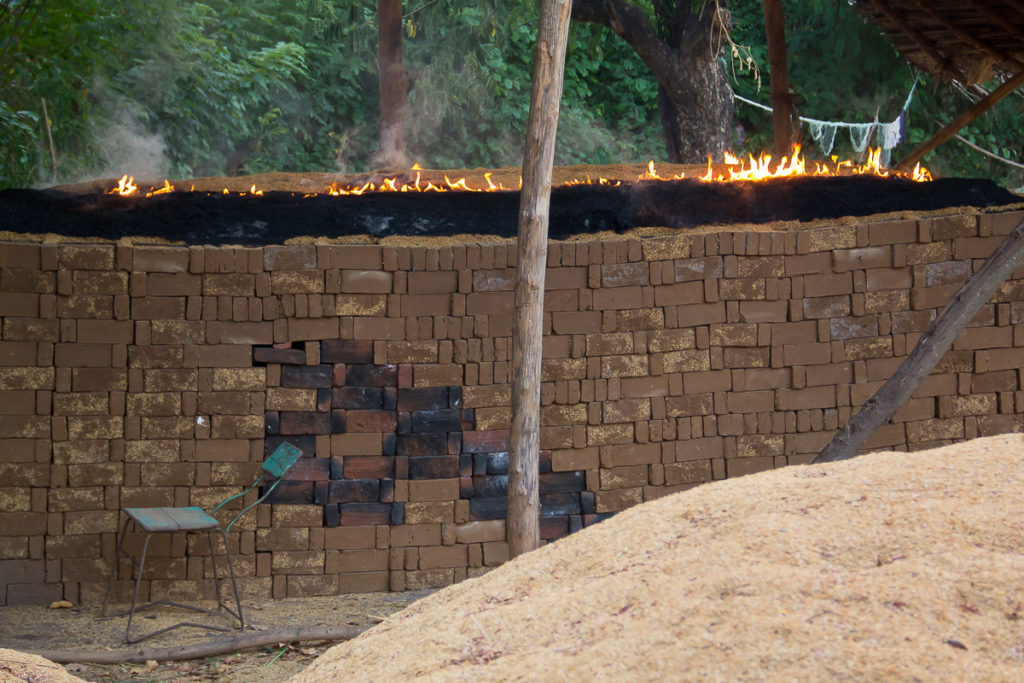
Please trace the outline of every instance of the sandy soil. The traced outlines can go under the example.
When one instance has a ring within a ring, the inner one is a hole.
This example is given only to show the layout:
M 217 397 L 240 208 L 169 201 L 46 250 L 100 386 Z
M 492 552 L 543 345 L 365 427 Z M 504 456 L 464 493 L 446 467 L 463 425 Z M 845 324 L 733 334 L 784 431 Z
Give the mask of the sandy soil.
M 786 468 L 713 483 L 624 511 L 610 519 L 424 599 L 353 640 L 333 647 L 292 681 L 437 680 L 666 680 L 1024 681 L 1024 512 L 1019 499 L 1024 480 L 1024 435 L 1004 435 L 918 453 L 878 453 L 835 464 Z
M 39 682 L 76 680 L 101 681 L 141 681 L 216 680 L 229 683 L 240 682 L 281 681 L 301 670 L 329 647 L 331 643 L 300 643 L 291 647 L 271 646 L 221 656 L 175 662 L 105 665 L 70 664 L 65 667 L 41 660 L 28 670 Z M 126 617 L 103 618 L 98 606 L 75 606 L 65 609 L 51 609 L 44 606 L 0 607 L 0 682 L 29 680 L 24 667 L 32 664 L 32 658 L 23 651 L 54 650 L 71 651 L 121 649 Z M 244 603 L 248 633 L 283 628 L 348 625 L 369 627 L 430 592 L 421 592 L 361 594 Z M 166 648 L 200 643 L 238 635 L 238 631 L 223 633 L 191 628 L 181 628 L 143 642 L 135 647 Z M 182 612 L 170 609 L 152 610 L 137 628 L 149 629 L 171 624 L 181 619 Z M 199 617 L 211 623 L 234 626 L 228 617 L 205 616 Z M 77 678 L 62 678 L 66 671 Z

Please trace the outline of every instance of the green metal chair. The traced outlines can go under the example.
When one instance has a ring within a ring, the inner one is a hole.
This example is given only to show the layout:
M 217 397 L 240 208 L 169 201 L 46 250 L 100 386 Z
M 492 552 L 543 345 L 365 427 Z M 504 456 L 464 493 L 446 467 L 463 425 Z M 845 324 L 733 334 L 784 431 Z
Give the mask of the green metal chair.
M 134 637 L 130 631 L 135 613 L 156 606 L 165 605 L 212 614 L 223 608 L 239 621 L 238 629 L 243 629 L 245 625 L 236 578 L 232 563 L 227 535 L 233 525 L 248 511 L 266 499 L 301 456 L 301 450 L 286 442 L 281 444 L 263 464 L 261 473 L 250 486 L 216 505 L 209 513 L 199 507 L 124 508 L 125 518 L 118 533 L 117 549 L 112 564 L 112 571 L 102 612 L 105 617 L 117 573 L 119 556 L 124 555 L 132 562 L 136 573 L 134 590 L 130 608 L 116 616 L 129 615 L 125 631 L 125 643 L 135 643 L 180 627 L 187 626 L 219 631 L 229 631 L 225 627 L 189 621 L 185 621 Z M 207 530 L 218 606 L 216 610 L 165 600 L 151 602 L 137 606 L 148 546 L 154 533 L 195 532 Z M 221 589 L 213 538 L 215 529 L 221 532 L 235 599 L 233 609 L 222 600 Z M 261 496 L 238 512 L 225 526 L 221 527 L 214 515 L 228 503 L 244 496 L 261 485 L 265 487 Z M 127 550 L 124 545 L 129 523 L 146 534 L 138 560 Z

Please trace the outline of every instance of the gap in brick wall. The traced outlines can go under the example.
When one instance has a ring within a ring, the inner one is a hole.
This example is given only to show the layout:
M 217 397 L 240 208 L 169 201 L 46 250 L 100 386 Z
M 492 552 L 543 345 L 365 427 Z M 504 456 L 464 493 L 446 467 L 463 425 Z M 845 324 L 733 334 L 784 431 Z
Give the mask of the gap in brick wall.
M 405 524 L 407 502 L 468 500 L 469 521 L 505 519 L 507 510 L 508 430 L 476 430 L 473 408 L 463 408 L 461 386 L 413 387 L 411 365 L 374 364 L 371 340 L 322 340 L 319 363 L 307 366 L 306 350 L 298 348 L 253 347 L 253 364 L 272 367 L 271 376 L 280 377 L 278 387 L 268 387 L 265 448 L 267 456 L 285 440 L 302 449 L 303 456 L 268 500 L 274 504 L 323 506 L 325 527 Z M 586 490 L 586 471 L 552 472 L 550 451 L 541 451 L 539 481 L 541 509 L 541 537 L 556 539 L 608 516 L 596 514 L 594 493 Z

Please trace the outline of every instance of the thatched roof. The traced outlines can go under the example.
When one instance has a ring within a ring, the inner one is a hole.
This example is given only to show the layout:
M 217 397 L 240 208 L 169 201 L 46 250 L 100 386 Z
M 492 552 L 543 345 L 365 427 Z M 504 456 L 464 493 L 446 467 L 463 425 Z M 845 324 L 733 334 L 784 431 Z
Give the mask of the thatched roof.
M 850 0 L 856 10 L 879 27 L 905 58 L 918 67 L 946 79 L 954 79 L 966 85 L 984 82 L 994 75 L 1005 79 L 1024 70 L 1024 0 Z

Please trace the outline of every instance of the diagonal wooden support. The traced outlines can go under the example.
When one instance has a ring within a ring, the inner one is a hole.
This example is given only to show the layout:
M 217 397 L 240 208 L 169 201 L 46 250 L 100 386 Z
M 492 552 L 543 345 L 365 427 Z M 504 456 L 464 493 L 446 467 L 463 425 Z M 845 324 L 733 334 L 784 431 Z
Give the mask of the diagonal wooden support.
M 914 393 L 966 326 L 1000 286 L 1024 260 L 1024 221 L 1023 219 L 986 261 L 953 296 L 949 303 L 924 333 L 904 362 L 881 388 L 872 396 L 817 456 L 813 463 L 830 462 L 854 457 L 876 431 L 890 420 Z

